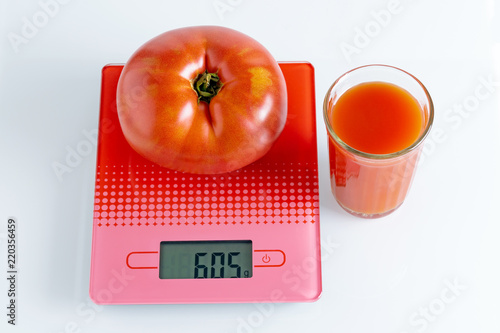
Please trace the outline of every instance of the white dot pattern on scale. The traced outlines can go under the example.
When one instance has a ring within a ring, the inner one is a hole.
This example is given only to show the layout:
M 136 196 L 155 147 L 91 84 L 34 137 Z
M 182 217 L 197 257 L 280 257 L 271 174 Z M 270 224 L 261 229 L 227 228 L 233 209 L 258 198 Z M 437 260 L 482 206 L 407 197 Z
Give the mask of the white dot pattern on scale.
M 201 175 L 187 174 L 166 169 L 155 165 L 135 166 L 114 166 L 98 167 L 97 171 L 94 213 L 94 222 L 100 227 L 135 226 L 200 225 L 273 224 L 285 224 L 316 223 L 319 218 L 319 202 L 317 168 L 317 163 L 300 163 L 292 164 L 276 163 L 268 165 L 257 165 L 252 168 L 244 168 L 225 175 Z

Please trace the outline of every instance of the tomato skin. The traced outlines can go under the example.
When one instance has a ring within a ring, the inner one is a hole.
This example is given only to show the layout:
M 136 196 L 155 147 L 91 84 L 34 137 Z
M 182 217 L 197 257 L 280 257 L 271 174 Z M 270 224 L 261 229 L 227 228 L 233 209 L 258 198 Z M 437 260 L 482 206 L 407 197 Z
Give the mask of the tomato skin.
M 119 79 L 117 91 L 117 106 L 120 123 L 125 137 L 134 150 L 146 158 L 162 166 L 183 172 L 209 174 L 229 172 L 248 165 L 265 155 L 279 136 L 285 124 L 287 115 L 287 97 L 284 77 L 277 63 L 269 52 L 257 41 L 235 30 L 214 26 L 200 26 L 175 29 L 154 38 L 139 48 L 127 62 Z M 223 86 L 209 104 L 198 101 L 198 95 L 193 88 L 193 80 L 206 70 L 211 73 L 217 73 Z

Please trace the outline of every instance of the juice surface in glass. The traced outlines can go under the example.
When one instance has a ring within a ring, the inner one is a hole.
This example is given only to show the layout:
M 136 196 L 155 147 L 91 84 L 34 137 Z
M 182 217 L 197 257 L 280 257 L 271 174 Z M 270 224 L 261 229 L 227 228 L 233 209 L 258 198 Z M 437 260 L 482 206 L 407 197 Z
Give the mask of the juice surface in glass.
M 422 114 L 421 107 L 412 95 L 402 88 L 386 82 L 366 82 L 353 87 L 340 96 L 330 114 L 330 122 L 340 139 L 354 149 L 371 154 L 388 154 L 397 152 L 408 147 L 416 141 L 422 131 Z
M 350 151 L 330 136 L 329 143 L 332 191 L 340 205 L 350 213 L 364 217 L 378 217 L 385 216 L 399 207 L 403 202 L 411 183 L 421 146 L 400 155 L 396 154 L 415 144 L 427 126 L 425 113 L 417 100 L 406 90 L 391 83 L 374 81 L 361 83 L 351 87 L 339 96 L 335 102 L 330 99 L 327 116 L 334 132 L 343 143 L 361 154 Z M 394 158 L 378 158 L 387 154 L 395 154 Z M 363 155 L 372 154 L 368 157 Z

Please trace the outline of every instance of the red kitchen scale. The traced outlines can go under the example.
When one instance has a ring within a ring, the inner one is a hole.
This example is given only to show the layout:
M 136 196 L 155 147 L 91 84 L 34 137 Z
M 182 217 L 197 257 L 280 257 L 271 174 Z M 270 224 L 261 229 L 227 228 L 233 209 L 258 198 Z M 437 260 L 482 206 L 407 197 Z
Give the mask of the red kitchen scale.
M 101 94 L 90 278 L 90 296 L 97 304 L 237 303 L 262 302 L 302 302 L 318 300 L 322 289 L 321 278 L 318 173 L 315 108 L 314 68 L 307 62 L 284 62 L 279 64 L 286 79 L 288 98 L 288 114 L 285 128 L 271 150 L 261 159 L 239 170 L 219 175 L 198 175 L 179 172 L 164 168 L 141 157 L 128 144 L 121 130 L 116 109 L 116 87 L 123 65 L 108 65 L 103 68 Z

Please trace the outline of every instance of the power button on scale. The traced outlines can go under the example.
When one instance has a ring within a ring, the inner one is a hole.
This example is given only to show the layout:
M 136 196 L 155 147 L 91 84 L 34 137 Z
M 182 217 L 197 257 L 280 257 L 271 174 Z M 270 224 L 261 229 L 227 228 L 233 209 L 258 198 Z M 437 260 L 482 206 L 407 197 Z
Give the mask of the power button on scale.
M 254 250 L 254 267 L 279 267 L 283 266 L 286 260 L 286 256 L 284 252 L 280 250 Z

